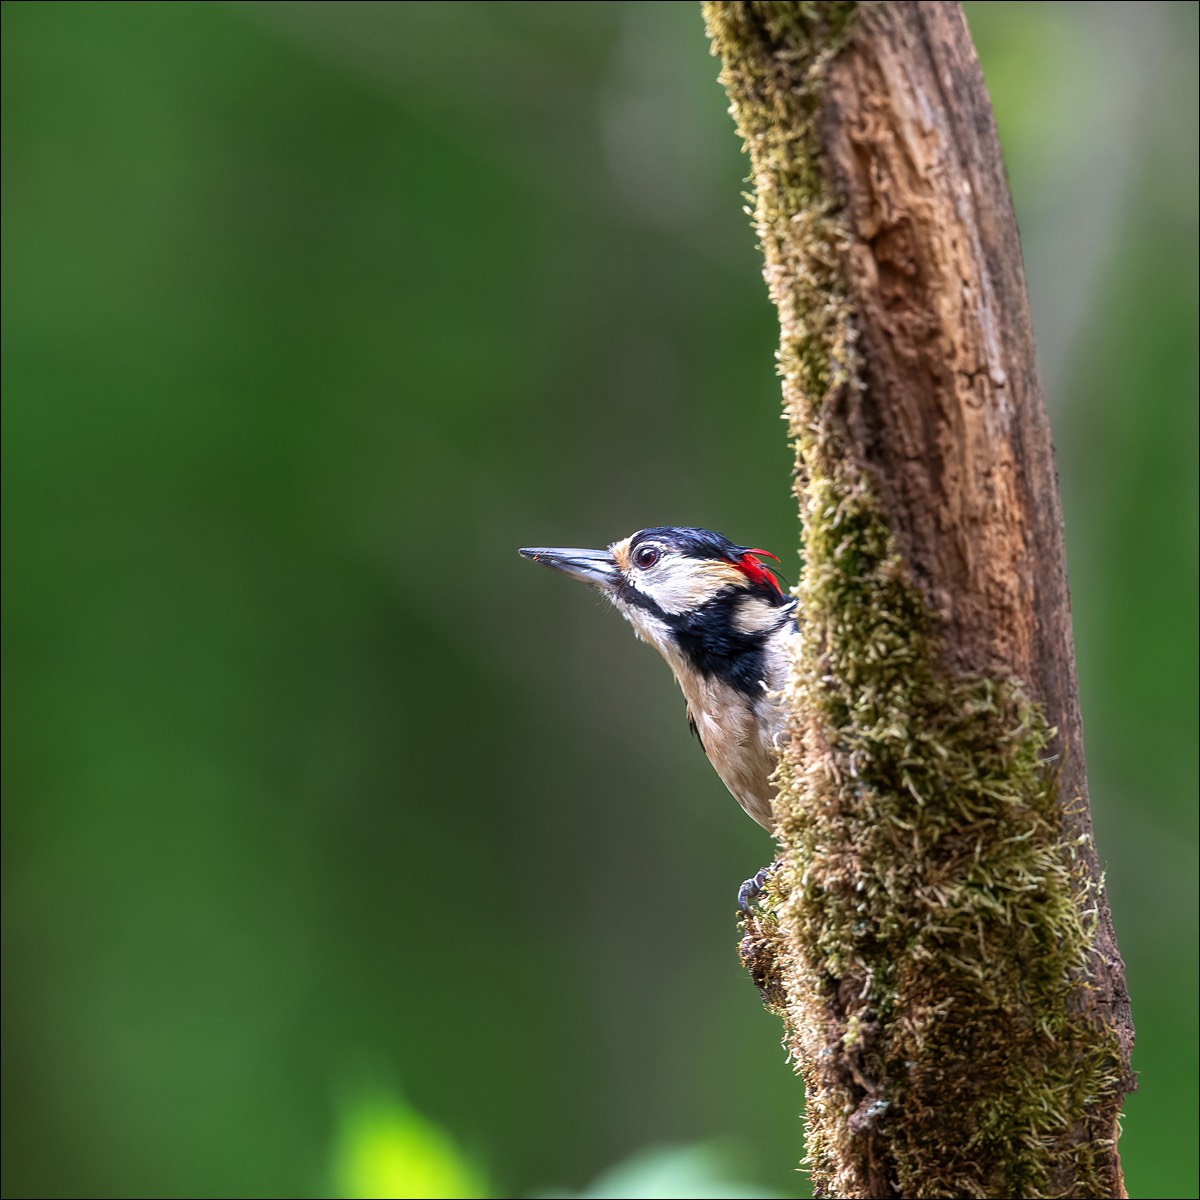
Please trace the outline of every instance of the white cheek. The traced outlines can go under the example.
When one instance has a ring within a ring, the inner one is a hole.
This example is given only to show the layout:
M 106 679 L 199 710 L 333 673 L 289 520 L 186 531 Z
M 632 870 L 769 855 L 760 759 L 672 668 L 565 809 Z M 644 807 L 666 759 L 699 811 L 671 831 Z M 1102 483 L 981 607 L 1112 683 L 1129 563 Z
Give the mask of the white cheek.
M 647 574 L 641 586 L 642 590 L 652 597 L 664 612 L 675 614 L 695 610 L 714 593 L 713 580 L 697 569 L 694 560 L 669 559 Z

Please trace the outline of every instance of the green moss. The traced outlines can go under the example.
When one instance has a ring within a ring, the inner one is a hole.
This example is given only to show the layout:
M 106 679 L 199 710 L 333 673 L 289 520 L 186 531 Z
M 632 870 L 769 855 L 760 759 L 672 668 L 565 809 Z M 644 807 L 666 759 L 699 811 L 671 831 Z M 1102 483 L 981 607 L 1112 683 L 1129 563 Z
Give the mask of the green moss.
M 847 390 L 862 387 L 841 264 L 849 233 L 823 173 L 816 125 L 823 71 L 854 25 L 854 4 L 705 4 L 709 30 L 753 169 L 756 228 L 765 257 L 764 274 L 781 321 L 779 367 L 796 459 L 795 488 L 803 527 L 800 650 L 787 697 L 796 735 L 780 767 L 777 812 L 784 864 L 768 888 L 779 914 L 750 920 L 743 948 L 769 1003 L 785 1016 L 788 1044 L 808 1087 L 808 1158 L 819 1194 L 862 1195 L 868 1167 L 907 1196 L 1109 1195 L 1094 1114 L 1111 1109 L 1122 1088 L 1116 1035 L 1096 1025 L 1083 996 L 1095 908 L 1085 867 L 1064 839 L 1050 748 L 1055 732 L 1015 679 L 951 676 L 939 665 L 937 621 L 910 578 L 866 473 L 844 444 L 833 414 Z

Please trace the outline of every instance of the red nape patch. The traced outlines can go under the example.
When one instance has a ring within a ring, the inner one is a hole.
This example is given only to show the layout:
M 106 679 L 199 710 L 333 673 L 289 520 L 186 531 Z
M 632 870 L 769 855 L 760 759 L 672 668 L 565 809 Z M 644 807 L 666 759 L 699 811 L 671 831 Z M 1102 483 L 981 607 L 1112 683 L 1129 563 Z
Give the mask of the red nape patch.
M 734 560 L 733 565 L 747 577 L 754 584 L 768 586 L 778 593 L 782 594 L 782 590 L 779 585 L 773 570 L 760 562 L 758 556 L 764 556 L 779 562 L 778 557 L 763 549 L 748 549 L 741 554 L 740 558 Z

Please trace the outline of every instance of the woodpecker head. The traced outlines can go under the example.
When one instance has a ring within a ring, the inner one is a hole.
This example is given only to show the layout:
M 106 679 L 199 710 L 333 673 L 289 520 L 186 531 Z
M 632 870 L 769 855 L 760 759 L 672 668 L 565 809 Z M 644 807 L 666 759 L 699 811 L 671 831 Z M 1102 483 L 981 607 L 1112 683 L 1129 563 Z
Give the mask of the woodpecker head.
M 771 570 L 760 561 L 768 552 L 738 545 L 719 533 L 689 527 L 655 527 L 640 531 L 604 550 L 548 548 L 520 549 L 520 554 L 599 588 L 633 625 L 639 636 L 659 648 L 688 692 L 686 681 L 691 674 L 717 679 L 746 696 L 760 696 L 769 673 L 762 661 L 767 640 L 790 622 L 794 601 L 782 592 Z

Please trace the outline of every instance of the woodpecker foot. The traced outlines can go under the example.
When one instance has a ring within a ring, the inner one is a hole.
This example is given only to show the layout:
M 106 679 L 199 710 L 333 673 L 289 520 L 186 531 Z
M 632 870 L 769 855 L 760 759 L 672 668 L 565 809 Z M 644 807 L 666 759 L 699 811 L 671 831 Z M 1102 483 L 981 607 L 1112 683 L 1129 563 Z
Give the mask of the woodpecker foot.
M 744 881 L 741 885 L 738 892 L 738 906 L 741 911 L 748 914 L 750 908 L 757 900 L 763 890 L 770 875 L 781 864 L 779 859 L 768 866 L 761 869 L 751 878 Z

